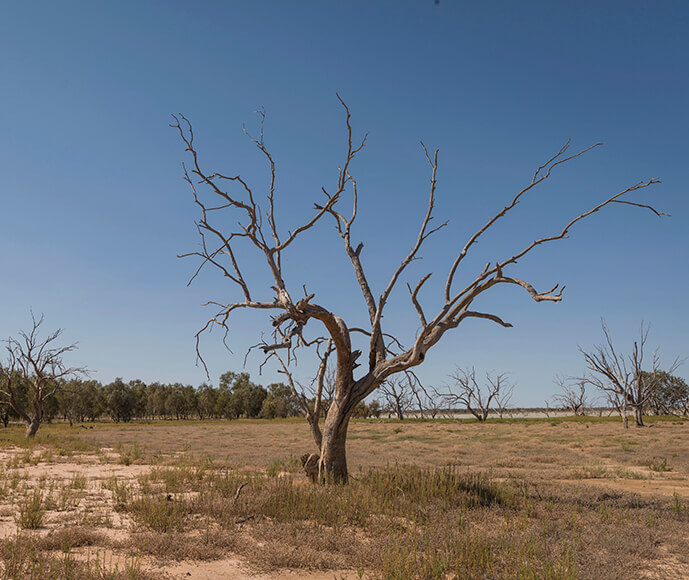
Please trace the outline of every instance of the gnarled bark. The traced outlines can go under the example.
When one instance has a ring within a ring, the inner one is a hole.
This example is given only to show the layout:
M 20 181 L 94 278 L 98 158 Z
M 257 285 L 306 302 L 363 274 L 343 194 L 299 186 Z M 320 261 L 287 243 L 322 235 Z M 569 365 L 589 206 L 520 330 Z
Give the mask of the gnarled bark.
M 353 406 L 348 412 L 347 407 L 336 403 L 332 405 L 324 422 L 319 468 L 321 477 L 331 483 L 347 483 L 348 475 L 346 452 L 346 445 L 347 431 Z

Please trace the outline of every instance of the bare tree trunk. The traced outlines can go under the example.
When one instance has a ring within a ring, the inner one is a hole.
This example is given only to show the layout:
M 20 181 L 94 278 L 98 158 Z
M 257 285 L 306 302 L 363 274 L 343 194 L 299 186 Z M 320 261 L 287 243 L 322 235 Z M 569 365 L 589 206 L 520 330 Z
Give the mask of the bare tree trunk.
M 26 438 L 34 437 L 39 428 L 41 423 L 41 419 L 36 415 L 31 421 L 27 422 L 26 433 Z
M 636 425 L 638 427 L 642 427 L 644 426 L 643 419 L 643 408 L 640 406 L 635 406 L 634 409 L 634 413 Z
M 401 421 L 402 420 L 404 419 L 404 414 L 401 405 L 399 401 L 398 400 L 395 404 L 395 409 L 397 417 L 397 419 Z
M 330 408 L 323 427 L 320 464 L 320 477 L 331 483 L 348 483 L 348 474 L 346 456 L 346 438 L 350 414 L 345 412 L 344 407 L 339 401 L 334 400 Z
M 319 426 L 319 417 L 315 416 L 312 421 L 309 417 L 308 421 L 311 433 L 317 446 L 320 448 L 322 447 L 322 433 Z M 326 419 L 327 421 L 327 414 Z

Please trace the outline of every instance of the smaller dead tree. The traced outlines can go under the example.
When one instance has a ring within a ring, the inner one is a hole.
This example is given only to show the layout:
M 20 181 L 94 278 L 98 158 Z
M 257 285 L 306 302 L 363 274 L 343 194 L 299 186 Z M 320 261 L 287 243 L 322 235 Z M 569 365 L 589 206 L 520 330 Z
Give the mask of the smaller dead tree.
M 393 413 L 398 420 L 404 420 L 406 413 L 411 409 L 413 402 L 412 379 L 406 376 L 404 377 L 394 377 L 388 380 L 379 387 L 383 396 L 384 402 L 384 409 L 390 417 Z
M 442 410 L 442 398 L 438 395 L 436 390 L 432 387 L 426 388 L 419 380 L 413 387 L 413 394 L 417 404 L 419 416 L 422 418 L 429 417 L 434 419 L 440 415 Z
M 394 414 L 399 420 L 403 420 L 411 411 L 417 417 L 423 419 L 427 417 L 436 418 L 441 410 L 440 398 L 437 393 L 433 394 L 424 386 L 416 374 L 410 371 L 406 371 L 403 378 L 388 379 L 380 388 L 383 395 L 384 409 L 390 416 Z
M 501 390 L 507 390 L 509 385 L 505 373 L 499 374 L 494 378 L 488 372 L 486 376 L 487 382 L 484 386 L 480 386 L 476 378 L 475 368 L 466 369 L 457 369 L 451 376 L 458 392 L 449 391 L 441 394 L 449 408 L 460 406 L 466 409 L 481 422 L 486 421 L 491 410 L 491 403 L 501 397 Z
M 487 380 L 496 393 L 495 400 L 495 408 L 501 420 L 510 405 L 515 385 L 508 381 L 506 374 L 498 374 L 495 379 L 487 375 Z
M 656 389 L 661 378 L 660 359 L 657 350 L 651 356 L 651 371 L 643 371 L 645 352 L 649 329 L 641 323 L 638 340 L 634 342 L 631 354 L 625 357 L 615 350 L 609 330 L 603 321 L 602 328 L 605 340 L 603 345 L 595 346 L 589 353 L 580 348 L 591 374 L 580 379 L 582 381 L 593 386 L 602 392 L 614 394 L 633 410 L 636 426 L 643 427 L 644 406 L 647 406 Z M 676 359 L 668 371 L 671 375 L 681 362 Z
M 18 338 L 8 338 L 6 345 L 8 356 L 7 363 L 0 363 L 0 394 L 6 403 L 26 424 L 26 438 L 34 437 L 43 420 L 46 401 L 58 391 L 64 379 L 85 373 L 85 368 L 69 367 L 63 361 L 64 355 L 76 349 L 76 344 L 65 346 L 56 346 L 62 332 L 62 328 L 41 339 L 40 330 L 44 319 L 43 315 L 37 320 L 32 313 L 32 329 L 27 333 L 20 331 Z
M 574 380 L 570 379 L 569 382 L 557 375 L 554 379 L 555 384 L 561 389 L 561 393 L 557 394 L 553 397 L 555 403 L 567 411 L 571 412 L 576 416 L 585 416 L 589 403 L 586 393 L 586 381 L 582 379 Z

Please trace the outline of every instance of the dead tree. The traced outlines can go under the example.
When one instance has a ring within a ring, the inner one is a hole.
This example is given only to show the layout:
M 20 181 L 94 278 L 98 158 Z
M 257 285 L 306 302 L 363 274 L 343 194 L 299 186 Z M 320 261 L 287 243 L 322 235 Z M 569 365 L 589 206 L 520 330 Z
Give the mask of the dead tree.
M 439 304 L 431 314 L 419 295 L 432 273 L 423 276 L 417 283 L 407 284 L 411 304 L 419 318 L 419 327 L 407 347 L 385 332 L 383 315 L 388 302 L 410 263 L 418 259 L 422 245 L 429 237 L 447 225 L 447 221 L 434 226 L 433 215 L 436 198 L 438 151 L 430 152 L 421 144 L 431 172 L 427 206 L 420 219 L 420 229 L 409 250 L 392 270 L 389 281 L 377 295 L 370 286 L 362 258 L 363 244 L 352 240 L 352 227 L 357 217 L 358 184 L 353 173 L 353 162 L 366 143 L 354 140 L 349 109 L 340 98 L 345 116 L 345 154 L 333 186 L 321 188 L 321 197 L 298 226 L 288 230 L 279 221 L 276 203 L 277 194 L 275 162 L 264 140 L 264 111 L 260 111 L 260 131 L 257 136 L 247 135 L 265 158 L 269 174 L 264 196 L 238 173 L 223 174 L 206 169 L 200 160 L 191 124 L 183 115 L 175 116 L 173 124 L 190 156 L 191 165 L 183 171 L 201 216 L 196 223 L 200 237 L 200 249 L 184 255 L 197 257 L 200 263 L 190 282 L 208 265 L 218 269 L 236 288 L 240 296 L 229 302 L 208 302 L 218 310 L 196 334 L 198 354 L 200 335 L 218 325 L 228 332 L 231 315 L 239 309 L 258 310 L 271 315 L 272 333 L 257 345 L 283 372 L 296 395 L 300 394 L 290 375 L 297 348 L 315 347 L 321 357 L 334 355 L 336 374 L 335 394 L 322 428 L 318 421 L 319 413 L 302 405 L 319 452 L 319 473 L 330 481 L 347 482 L 346 440 L 349 421 L 355 407 L 392 376 L 423 363 L 429 350 L 449 332 L 471 317 L 486 320 L 508 328 L 512 325 L 496 314 L 477 310 L 479 299 L 496 286 L 507 285 L 522 288 L 537 302 L 558 302 L 563 298 L 559 283 L 547 291 L 538 291 L 531 283 L 506 272 L 538 247 L 567 237 L 574 224 L 611 205 L 620 204 L 646 208 L 661 215 L 650 206 L 627 200 L 628 194 L 660 182 L 657 178 L 639 182 L 614 194 L 573 219 L 553 233 L 534 237 L 534 241 L 510 255 L 495 259 L 469 277 L 470 283 L 460 287 L 457 272 L 464 274 L 465 259 L 479 241 L 559 167 L 599 145 L 595 145 L 568 155 L 569 141 L 556 154 L 539 167 L 525 186 L 454 253 L 446 272 Z M 294 241 L 302 238 L 325 220 L 332 220 L 365 302 L 368 319 L 365 329 L 348 325 L 331 296 L 317 297 L 307 290 L 308 279 L 287 287 L 283 257 L 294 248 Z M 243 267 L 247 260 L 263 264 L 271 282 L 260 288 L 246 280 Z M 322 358 L 316 381 L 316 393 L 321 392 L 325 364 Z M 351 199 L 351 214 L 341 207 L 346 195 Z M 352 342 L 361 336 L 360 345 Z M 316 396 L 315 409 L 321 404 Z
M 661 376 L 660 361 L 658 351 L 653 352 L 651 359 L 651 371 L 645 372 L 643 368 L 645 351 L 649 330 L 642 322 L 639 332 L 639 339 L 634 342 L 631 354 L 624 356 L 616 351 L 608 329 L 603 320 L 601 323 L 605 340 L 603 345 L 596 346 L 588 352 L 580 348 L 589 370 L 593 373 L 579 379 L 605 393 L 611 393 L 631 407 L 634 413 L 635 422 L 637 427 L 644 427 L 643 421 L 644 409 L 653 395 Z M 669 373 L 674 372 L 681 362 L 677 359 L 670 367 Z
M 57 392 L 65 379 L 84 373 L 86 369 L 67 366 L 63 359 L 64 355 L 76 349 L 76 344 L 65 346 L 56 346 L 62 332 L 62 328 L 41 339 L 40 330 L 44 319 L 43 314 L 37 321 L 32 312 L 32 327 L 28 334 L 20 330 L 18 338 L 8 338 L 7 343 L 8 362 L 0 365 L 0 394 L 17 415 L 26 423 L 26 438 L 34 437 L 44 417 L 44 403 Z M 26 396 L 22 396 L 22 382 L 27 391 Z
M 496 392 L 495 401 L 495 409 L 500 419 L 502 419 L 511 402 L 514 390 L 514 384 L 509 381 L 506 373 L 498 374 L 494 380 L 489 374 L 487 378 L 491 388 Z
M 554 402 L 564 409 L 570 411 L 576 416 L 585 416 L 589 404 L 586 393 L 586 381 L 580 379 L 573 382 L 576 384 L 570 384 L 563 378 L 556 376 L 554 379 L 555 384 L 561 389 L 561 393 L 557 394 L 553 397 Z
M 501 388 L 509 388 L 506 378 L 506 374 L 499 374 L 494 378 L 487 372 L 486 377 L 486 384 L 482 387 L 477 381 L 474 367 L 467 369 L 457 369 L 451 376 L 457 391 L 448 391 L 442 394 L 447 404 L 450 408 L 460 406 L 466 409 L 481 422 L 486 421 L 491 410 L 491 405 L 500 395 Z
M 419 417 L 423 419 L 427 416 L 433 419 L 437 417 L 441 413 L 442 401 L 441 397 L 437 396 L 434 388 L 427 388 L 418 380 L 412 383 L 412 393 L 417 405 Z
M 414 396 L 411 386 L 411 380 L 407 377 L 402 378 L 398 377 L 392 377 L 386 381 L 379 387 L 385 401 L 385 409 L 389 415 L 394 414 L 398 420 L 403 420 L 405 415 L 412 405 Z

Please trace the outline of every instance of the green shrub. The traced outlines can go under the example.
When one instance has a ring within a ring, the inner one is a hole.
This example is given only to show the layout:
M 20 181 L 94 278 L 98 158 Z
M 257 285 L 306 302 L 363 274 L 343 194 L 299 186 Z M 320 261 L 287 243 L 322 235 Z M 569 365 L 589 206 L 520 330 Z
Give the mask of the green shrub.
M 28 493 L 18 501 L 18 513 L 16 519 L 18 525 L 24 529 L 37 529 L 42 525 L 46 511 L 44 497 L 40 489 L 35 489 Z

